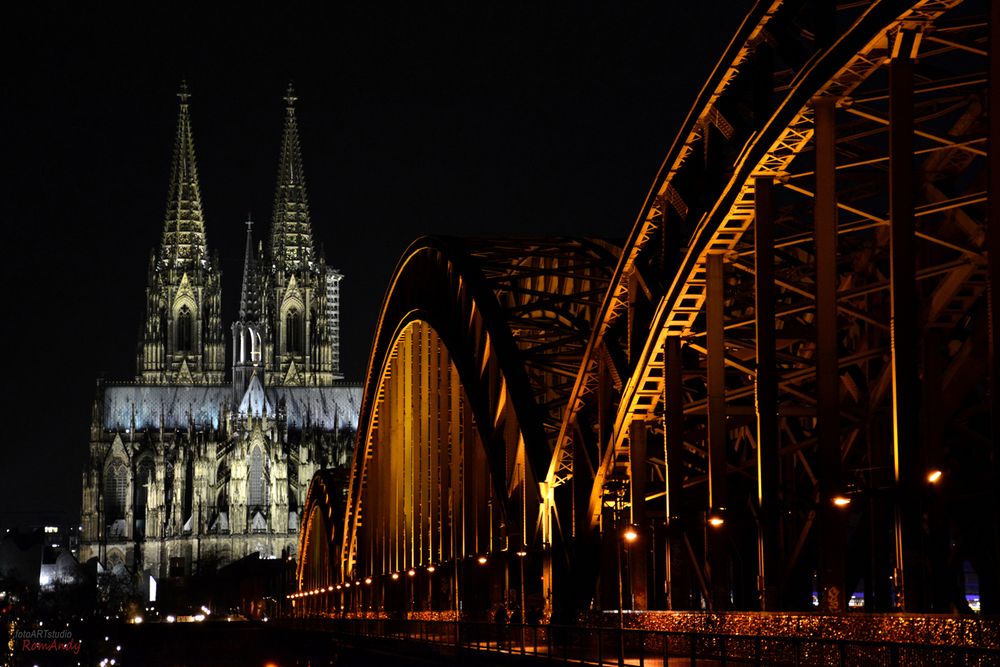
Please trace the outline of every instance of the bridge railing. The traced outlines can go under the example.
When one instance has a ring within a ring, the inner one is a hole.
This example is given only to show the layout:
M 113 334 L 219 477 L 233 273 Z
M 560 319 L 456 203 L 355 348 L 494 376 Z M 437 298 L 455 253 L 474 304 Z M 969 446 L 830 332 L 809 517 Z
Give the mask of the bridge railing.
M 300 621 L 312 629 L 331 632 L 345 639 L 364 638 L 445 646 L 462 651 L 481 651 L 540 658 L 562 664 L 625 665 L 642 667 L 672 664 L 809 666 L 814 665 L 893 667 L 900 665 L 947 665 L 982 666 L 1000 664 L 1000 650 L 973 646 L 868 641 L 830 638 L 718 634 L 572 625 L 478 623 L 465 621 L 411 620 L 384 618 L 313 618 Z

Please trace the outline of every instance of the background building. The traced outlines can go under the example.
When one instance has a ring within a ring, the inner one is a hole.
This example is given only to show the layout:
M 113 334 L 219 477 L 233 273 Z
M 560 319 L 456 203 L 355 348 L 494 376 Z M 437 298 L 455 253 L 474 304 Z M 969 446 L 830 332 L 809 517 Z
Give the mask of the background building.
M 136 380 L 99 383 L 92 414 L 89 462 L 83 474 L 81 562 L 96 558 L 101 569 L 125 568 L 157 577 L 200 575 L 256 552 L 263 558 L 294 555 L 300 514 L 310 479 L 319 468 L 349 466 L 361 386 L 342 382 L 339 367 L 339 271 L 327 267 L 314 248 L 294 104 L 296 99 L 289 88 L 271 231 L 267 246 L 255 245 L 249 220 L 239 318 L 232 326 L 232 381 L 226 383 L 225 350 L 221 317 L 221 281 L 218 258 L 208 249 L 186 87 L 182 91 L 162 243 L 151 256 L 147 284 L 147 311 L 138 347 Z

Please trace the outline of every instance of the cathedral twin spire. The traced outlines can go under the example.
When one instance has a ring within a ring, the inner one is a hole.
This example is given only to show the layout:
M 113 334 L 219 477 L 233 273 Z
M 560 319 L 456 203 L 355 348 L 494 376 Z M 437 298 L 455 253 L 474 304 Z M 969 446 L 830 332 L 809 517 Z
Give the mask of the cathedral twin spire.
M 184 268 L 207 257 L 207 241 L 188 100 L 190 96 L 186 82 L 182 82 L 178 97 L 180 104 L 163 233 L 161 258 L 174 268 Z M 280 155 L 269 249 L 271 258 L 276 267 L 294 270 L 314 261 L 314 246 L 295 108 L 296 96 L 290 83 L 285 96 L 286 112 Z
M 295 110 L 296 95 L 290 83 L 285 97 L 286 113 L 280 157 L 270 244 L 271 259 L 278 269 L 296 269 L 314 260 L 314 252 L 310 218 Z
M 184 268 L 207 257 L 207 248 L 204 219 L 188 102 L 190 97 L 186 82 L 182 82 L 178 96 L 180 107 L 171 171 L 163 234 L 161 258 L 173 267 Z
M 339 309 L 338 274 L 315 255 L 295 108 L 296 97 L 290 84 L 285 96 L 286 110 L 279 162 L 267 266 L 253 247 L 252 222 L 248 222 L 239 322 L 234 325 L 234 381 L 237 367 L 260 368 L 279 384 L 326 384 L 333 379 L 339 367 L 338 347 Z M 145 332 L 139 348 L 138 380 L 151 383 L 211 384 L 221 382 L 224 371 L 224 345 L 221 332 L 221 289 L 217 258 L 209 256 L 189 107 L 190 93 L 183 82 L 178 97 L 180 103 L 161 247 L 150 268 Z

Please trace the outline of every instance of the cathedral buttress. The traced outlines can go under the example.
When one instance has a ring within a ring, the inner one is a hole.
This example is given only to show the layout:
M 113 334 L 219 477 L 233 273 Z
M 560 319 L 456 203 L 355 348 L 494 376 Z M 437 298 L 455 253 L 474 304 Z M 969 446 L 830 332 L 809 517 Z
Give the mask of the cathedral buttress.
M 199 184 L 186 85 L 182 84 L 179 94 L 180 106 L 161 247 L 151 258 L 147 286 L 147 311 L 138 358 L 137 381 L 154 384 L 220 384 L 224 378 L 224 343 L 221 324 L 221 286 L 218 259 L 208 254 L 204 217 Z
M 339 295 L 339 272 L 327 268 L 322 257 L 317 257 L 314 245 L 295 109 L 296 99 L 291 84 L 285 97 L 286 113 L 278 172 L 269 248 L 270 262 L 264 310 L 268 338 L 266 342 L 265 362 L 269 385 L 329 385 L 337 376 L 339 369 L 334 362 L 334 339 L 338 337 L 331 332 L 328 314 L 328 300 L 335 289 Z M 328 278 L 332 274 L 338 276 L 332 283 Z

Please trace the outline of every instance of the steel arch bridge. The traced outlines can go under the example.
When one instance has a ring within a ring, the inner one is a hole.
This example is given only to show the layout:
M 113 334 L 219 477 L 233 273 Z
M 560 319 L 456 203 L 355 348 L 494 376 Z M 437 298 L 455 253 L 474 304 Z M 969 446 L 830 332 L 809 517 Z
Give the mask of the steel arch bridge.
M 385 298 L 370 358 L 354 464 L 342 509 L 315 481 L 308 500 L 323 524 L 306 511 L 300 546 L 298 608 L 476 613 L 502 603 L 567 615 L 591 608 L 667 609 L 846 610 L 852 596 L 869 611 L 968 611 L 967 580 L 977 577 L 983 611 L 1000 609 L 997 498 L 1000 301 L 995 285 L 1000 255 L 1000 219 L 989 195 L 1000 169 L 989 145 L 999 128 L 988 107 L 998 59 L 989 47 L 997 33 L 997 8 L 984 0 L 829 2 L 760 2 L 751 10 L 696 99 L 624 245 L 569 239 L 419 239 L 401 260 Z M 622 540 L 626 525 L 635 529 L 635 542 Z

